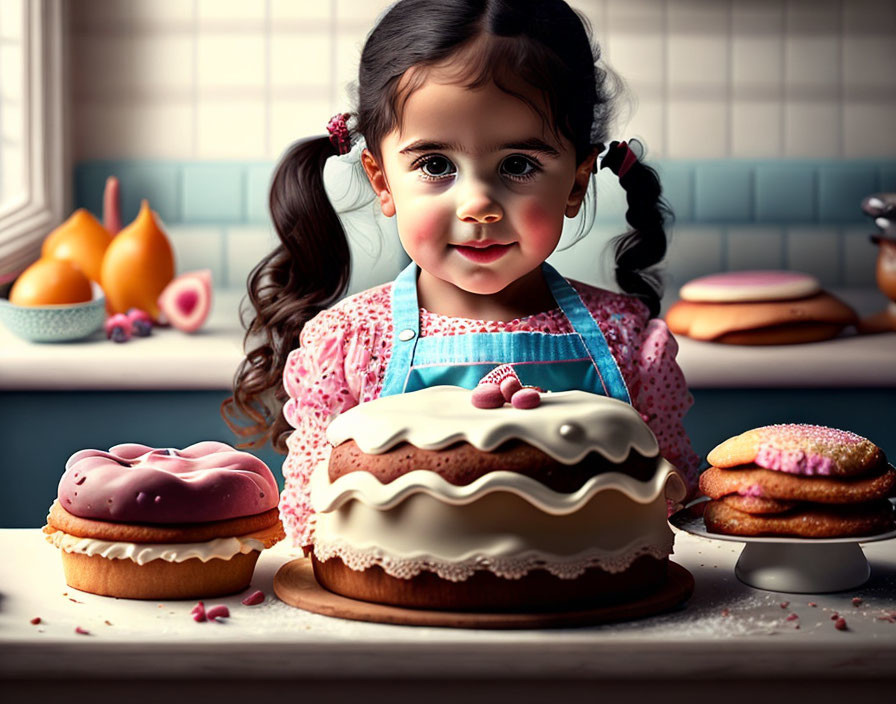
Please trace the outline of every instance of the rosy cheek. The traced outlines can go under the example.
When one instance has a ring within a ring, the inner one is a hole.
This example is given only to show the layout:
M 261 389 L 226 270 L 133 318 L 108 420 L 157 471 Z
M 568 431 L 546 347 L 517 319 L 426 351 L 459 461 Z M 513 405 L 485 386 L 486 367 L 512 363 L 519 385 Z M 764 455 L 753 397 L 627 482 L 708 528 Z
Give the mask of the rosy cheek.
M 442 230 L 441 221 L 438 215 L 431 212 L 423 212 L 421 213 L 416 213 L 411 222 L 407 223 L 407 227 L 406 232 L 409 240 L 414 243 L 419 245 L 428 243 L 438 239 Z
M 542 241 L 546 239 L 554 239 L 557 235 L 558 225 L 556 216 L 552 216 L 537 199 L 533 199 L 520 205 L 520 213 L 521 221 L 532 239 Z

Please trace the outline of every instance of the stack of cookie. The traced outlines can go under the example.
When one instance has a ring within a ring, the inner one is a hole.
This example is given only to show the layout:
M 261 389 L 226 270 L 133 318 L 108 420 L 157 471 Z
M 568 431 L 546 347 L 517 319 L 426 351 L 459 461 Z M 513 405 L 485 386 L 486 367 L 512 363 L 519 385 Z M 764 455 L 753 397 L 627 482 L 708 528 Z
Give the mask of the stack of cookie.
M 814 425 L 787 424 L 759 427 L 727 440 L 708 453 L 707 459 L 711 466 L 700 476 L 700 490 L 713 500 L 705 505 L 704 519 L 708 532 L 749 536 L 795 536 L 807 538 L 824 538 L 875 535 L 896 528 L 893 506 L 888 499 L 896 486 L 896 470 L 888 463 L 882 450 L 869 440 L 850 432 Z
M 800 272 L 774 271 L 729 272 L 700 277 L 685 284 L 680 291 L 681 300 L 675 303 L 666 314 L 666 320 L 671 332 L 699 340 L 742 345 L 775 345 L 814 342 L 835 337 L 848 325 L 854 325 L 858 319 L 854 310 L 822 288 L 817 278 Z

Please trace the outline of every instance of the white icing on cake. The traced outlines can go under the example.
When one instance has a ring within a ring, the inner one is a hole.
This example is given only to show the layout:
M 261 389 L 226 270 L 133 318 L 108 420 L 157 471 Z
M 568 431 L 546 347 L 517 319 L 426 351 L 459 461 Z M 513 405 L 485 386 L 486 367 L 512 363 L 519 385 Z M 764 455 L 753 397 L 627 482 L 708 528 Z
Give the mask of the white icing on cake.
M 353 438 L 363 452 L 377 455 L 404 441 L 426 450 L 442 449 L 456 442 L 464 441 L 483 451 L 492 451 L 507 440 L 519 438 L 565 464 L 578 464 L 590 451 L 596 451 L 612 462 L 622 462 L 633 448 L 646 457 L 655 457 L 659 451 L 655 437 L 632 406 L 621 401 L 580 391 L 569 391 L 543 394 L 541 405 L 535 409 L 516 409 L 509 405 L 495 409 L 479 409 L 472 406 L 470 390 L 452 386 L 436 386 L 409 393 L 383 397 L 357 406 L 336 417 L 328 427 L 327 438 L 335 446 Z
M 334 511 L 353 499 L 379 511 L 388 511 L 413 494 L 427 494 L 443 503 L 454 505 L 470 504 L 489 494 L 499 492 L 514 494 L 543 512 L 552 515 L 567 515 L 578 511 L 598 493 L 609 490 L 619 491 L 635 503 L 644 504 L 653 502 L 660 495 L 667 496 L 666 488 L 669 484 L 668 498 L 679 502 L 686 494 L 686 488 L 682 479 L 672 465 L 662 459 L 651 481 L 642 482 L 619 472 L 607 472 L 590 477 L 576 492 L 564 493 L 555 491 L 535 479 L 515 472 L 505 471 L 490 472 L 463 486 L 451 484 L 435 472 L 426 470 L 411 471 L 384 485 L 372 474 L 361 471 L 349 472 L 331 483 L 328 476 L 327 462 L 320 463 L 312 474 L 310 487 L 313 508 L 318 514 Z
M 314 552 L 321 561 L 338 555 L 349 568 L 360 571 L 375 564 L 394 577 L 409 578 L 426 569 L 452 581 L 462 581 L 483 568 L 505 578 L 518 578 L 539 567 L 563 579 L 576 578 L 592 566 L 611 572 L 623 571 L 639 556 L 647 554 L 662 560 L 672 552 L 673 535 L 666 520 L 666 485 L 675 496 L 683 496 L 684 484 L 675 470 L 666 463 L 650 482 L 640 482 L 619 473 L 600 474 L 572 495 L 555 492 L 525 476 L 509 472 L 494 472 L 494 481 L 471 488 L 452 486 L 432 471 L 415 471 L 385 486 L 366 472 L 352 472 L 329 485 L 325 463 L 320 463 L 312 478 L 312 499 L 317 510 Z M 522 489 L 538 484 L 534 497 Z

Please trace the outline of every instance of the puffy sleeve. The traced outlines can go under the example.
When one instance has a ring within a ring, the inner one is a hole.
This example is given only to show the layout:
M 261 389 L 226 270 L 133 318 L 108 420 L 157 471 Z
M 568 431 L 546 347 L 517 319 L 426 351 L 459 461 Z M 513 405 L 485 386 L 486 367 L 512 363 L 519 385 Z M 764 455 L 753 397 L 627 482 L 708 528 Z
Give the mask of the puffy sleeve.
M 676 360 L 679 346 L 664 321 L 657 318 L 646 320 L 646 309 L 644 322 L 632 333 L 627 379 L 633 406 L 639 411 L 656 436 L 662 455 L 683 473 L 688 485 L 690 499 L 696 494 L 698 483 L 698 469 L 701 460 L 694 451 L 683 425 L 683 418 L 693 404 L 693 397 L 688 389 L 683 373 Z
M 695 453 L 683 425 L 683 418 L 693 404 L 693 397 L 689 391 L 683 374 L 676 361 L 678 345 L 664 321 L 656 318 L 650 319 L 647 307 L 635 298 L 596 289 L 584 289 L 583 299 L 601 328 L 616 359 L 628 388 L 632 403 L 656 436 L 661 454 L 685 475 L 691 499 L 697 490 L 700 459 Z
M 281 495 L 280 512 L 287 533 L 298 548 L 310 544 L 312 512 L 308 485 L 312 471 L 318 463 L 329 458 L 330 447 L 326 439 L 326 428 L 335 416 L 359 403 L 358 369 L 365 369 L 365 360 L 357 357 L 364 349 L 364 344 L 350 327 L 348 319 L 341 310 L 328 310 L 321 313 L 306 324 L 300 338 L 300 347 L 290 352 L 284 371 L 283 382 L 289 398 L 282 410 L 286 419 L 295 430 L 287 440 L 288 454 L 283 466 L 285 488 Z

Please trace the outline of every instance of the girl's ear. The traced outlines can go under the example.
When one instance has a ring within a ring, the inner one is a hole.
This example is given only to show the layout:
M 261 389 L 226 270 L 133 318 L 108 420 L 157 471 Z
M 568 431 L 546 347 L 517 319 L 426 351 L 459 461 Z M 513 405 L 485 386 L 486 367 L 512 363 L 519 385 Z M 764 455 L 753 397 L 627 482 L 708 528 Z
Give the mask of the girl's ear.
M 396 211 L 393 198 L 389 189 L 385 173 L 372 154 L 369 150 L 363 149 L 361 157 L 362 164 L 372 187 L 380 202 L 382 212 L 387 217 L 393 217 Z
M 591 176 L 594 170 L 594 166 L 599 150 L 595 149 L 579 164 L 576 170 L 574 183 L 568 199 L 565 215 L 571 218 L 575 216 L 578 212 L 584 199 Z

